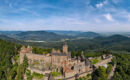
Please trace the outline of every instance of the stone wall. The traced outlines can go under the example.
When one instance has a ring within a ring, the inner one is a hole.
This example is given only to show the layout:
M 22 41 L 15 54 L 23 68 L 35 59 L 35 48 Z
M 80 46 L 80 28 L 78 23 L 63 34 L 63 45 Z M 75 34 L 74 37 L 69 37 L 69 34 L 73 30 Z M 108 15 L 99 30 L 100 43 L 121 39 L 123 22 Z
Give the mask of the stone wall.
M 108 63 L 111 62 L 112 57 L 109 58 L 104 60 L 100 62 L 95 64 L 94 66 L 97 68 L 100 66 L 104 66 L 103 65 Z

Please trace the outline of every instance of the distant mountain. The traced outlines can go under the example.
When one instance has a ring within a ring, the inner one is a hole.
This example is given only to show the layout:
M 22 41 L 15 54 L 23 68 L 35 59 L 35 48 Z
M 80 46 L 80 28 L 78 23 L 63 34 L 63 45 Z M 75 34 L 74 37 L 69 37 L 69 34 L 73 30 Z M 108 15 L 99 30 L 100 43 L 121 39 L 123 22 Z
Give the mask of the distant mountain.
M 56 41 L 68 38 L 71 38 L 69 36 L 59 35 L 55 33 L 51 32 L 41 31 L 25 31 L 27 32 L 22 32 L 18 34 L 15 35 L 16 40 L 17 39 L 24 40 L 28 40 L 41 41 Z
M 11 38 L 5 35 L 1 34 L 0 35 L 0 39 L 7 40 L 13 40 L 13 38 Z
M 93 39 L 95 40 L 98 41 L 96 40 L 101 41 L 110 41 L 115 42 L 127 40 L 130 40 L 130 38 L 127 37 L 122 35 L 111 35 L 113 36 L 105 37 L 100 36 Z
M 0 34 L 0 39 L 5 40 L 10 42 L 21 43 L 23 42 L 16 39 L 10 37 L 2 34 Z
M 88 32 L 74 31 L 65 31 L 51 30 L 47 30 L 45 31 L 0 31 L 0 34 L 3 34 L 8 36 L 8 37 L 20 40 L 24 40 L 35 41 L 56 41 L 72 39 L 87 38 L 93 38 L 99 36 L 99 34 L 97 33 L 92 32 Z
M 69 40 L 66 41 L 69 46 L 69 49 L 72 50 L 77 50 L 75 51 L 80 50 L 88 50 L 86 51 L 93 50 L 102 50 L 106 49 L 104 50 L 108 49 L 116 51 L 129 51 L 130 53 L 130 38 L 120 35 L 114 35 L 112 36 L 106 37 L 102 37 L 102 36 L 90 39 L 88 38 L 77 39 Z M 34 46 L 35 46 L 35 45 L 39 47 L 45 46 L 43 47 L 48 48 L 60 48 L 62 46 L 62 42 L 50 42 L 46 43 L 29 43 Z
M 93 38 L 99 36 L 99 34 L 94 32 L 88 32 L 74 31 L 65 31 L 51 30 L 47 30 L 47 32 L 53 32 L 60 35 L 68 35 L 73 37 L 74 38 L 82 37 Z
M 85 32 L 81 33 L 75 36 L 77 37 L 81 37 L 94 38 L 100 36 L 98 33 L 92 32 Z
M 0 31 L 0 34 L 8 35 L 12 35 L 17 34 L 25 31 Z
M 58 30 L 45 30 L 48 32 L 53 32 L 60 35 L 64 35 L 75 36 L 83 32 L 79 31 L 70 31 Z

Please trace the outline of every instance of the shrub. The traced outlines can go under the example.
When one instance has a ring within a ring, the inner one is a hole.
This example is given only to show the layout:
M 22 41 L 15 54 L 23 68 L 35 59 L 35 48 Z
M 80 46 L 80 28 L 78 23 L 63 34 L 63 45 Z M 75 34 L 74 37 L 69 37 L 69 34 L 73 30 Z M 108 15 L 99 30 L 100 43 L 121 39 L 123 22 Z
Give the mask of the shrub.
M 38 74 L 40 73 L 33 72 L 32 76 L 35 78 L 40 79 L 41 79 L 45 76 L 42 74 Z

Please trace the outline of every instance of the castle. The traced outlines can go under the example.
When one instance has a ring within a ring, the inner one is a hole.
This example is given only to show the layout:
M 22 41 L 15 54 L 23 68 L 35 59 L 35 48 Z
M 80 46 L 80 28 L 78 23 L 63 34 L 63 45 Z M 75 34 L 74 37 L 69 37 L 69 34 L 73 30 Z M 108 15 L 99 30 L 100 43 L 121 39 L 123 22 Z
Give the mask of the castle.
M 44 74 L 52 72 L 60 72 L 62 73 L 62 77 L 66 78 L 69 77 L 73 76 L 77 74 L 83 73 L 89 70 L 90 70 L 90 62 L 86 59 L 85 58 L 82 51 L 82 55 L 76 58 L 71 58 L 71 54 L 68 50 L 68 46 L 66 43 L 64 46 L 63 44 L 62 52 L 59 50 L 52 49 L 51 53 L 49 53 L 45 55 L 34 54 L 32 51 L 32 47 L 28 46 L 27 48 L 24 46 L 22 47 L 20 53 L 19 51 L 20 55 L 20 64 L 22 63 L 25 55 L 27 56 L 28 60 L 28 62 L 30 65 L 33 65 L 33 67 L 31 66 L 29 68 L 30 70 L 39 72 L 40 73 Z M 35 63 L 37 62 L 41 65 L 37 66 L 38 67 L 40 68 L 36 69 L 35 70 L 36 64 L 34 67 L 34 63 Z

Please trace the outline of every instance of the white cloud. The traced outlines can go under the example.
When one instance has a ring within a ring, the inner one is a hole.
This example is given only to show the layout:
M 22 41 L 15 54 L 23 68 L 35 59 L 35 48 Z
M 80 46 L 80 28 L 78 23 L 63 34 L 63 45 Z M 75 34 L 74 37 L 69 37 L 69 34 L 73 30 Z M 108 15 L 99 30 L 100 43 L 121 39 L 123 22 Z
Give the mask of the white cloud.
M 71 29 L 75 30 L 79 30 L 83 28 L 86 28 L 84 27 L 88 25 L 89 24 L 85 21 L 81 20 L 77 18 L 69 17 L 51 17 L 49 18 L 44 18 L 46 19 L 41 18 L 33 19 L 30 20 L 26 19 L 26 20 L 24 19 L 16 20 L 0 19 L 1 24 L 0 25 L 0 30 L 7 30 L 5 29 L 12 30 L 38 30 L 49 29 L 53 29 L 68 30 L 66 29 L 70 30 L 68 29 L 73 30 Z M 82 26 L 82 28 L 79 27 Z
M 97 4 L 96 5 L 97 8 L 102 8 L 103 6 L 108 4 L 108 1 L 106 0 L 102 2 Z
M 102 3 L 100 3 L 95 5 L 97 6 L 95 7 L 99 8 L 103 7 L 104 4 Z
M 108 13 L 103 16 L 109 21 L 114 21 L 114 20 L 111 14 Z
M 128 19 L 130 22 L 130 15 L 128 15 Z

